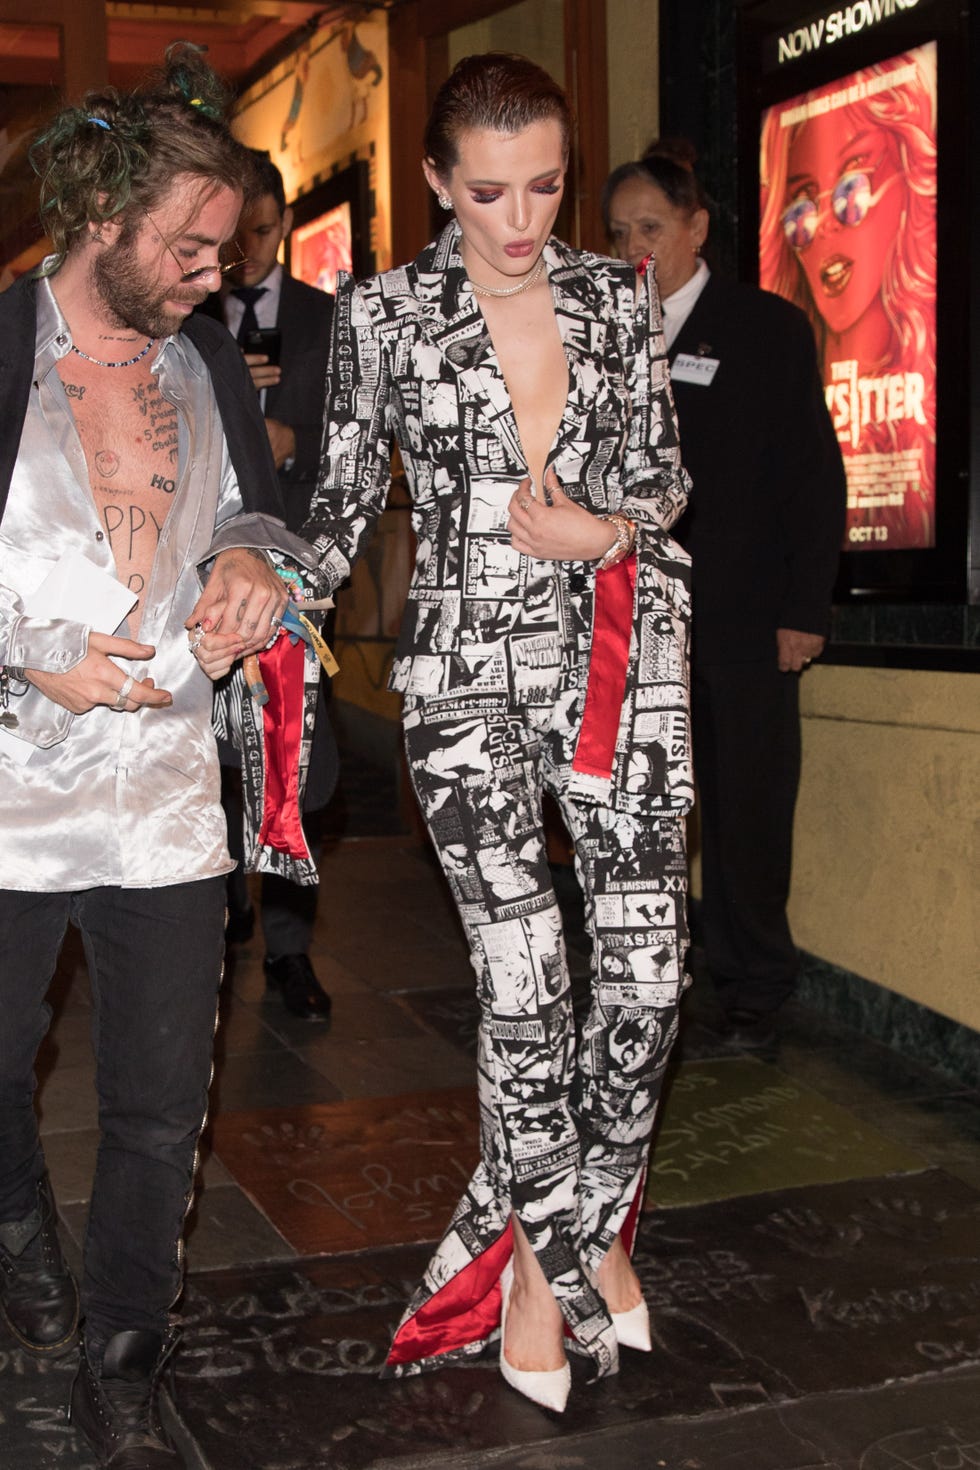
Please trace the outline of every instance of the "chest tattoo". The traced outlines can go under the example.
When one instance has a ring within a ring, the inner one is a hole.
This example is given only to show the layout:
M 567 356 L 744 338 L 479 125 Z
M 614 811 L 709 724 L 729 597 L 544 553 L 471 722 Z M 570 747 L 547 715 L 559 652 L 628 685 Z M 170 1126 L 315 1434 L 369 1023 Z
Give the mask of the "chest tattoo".
M 118 578 L 140 597 L 130 621 L 134 635 L 143 611 L 143 595 L 149 581 L 160 537 L 176 493 L 178 476 L 178 419 L 176 407 L 162 395 L 157 381 L 142 362 L 127 370 L 110 370 L 68 357 L 58 364 L 85 456 L 92 499 L 113 555 Z

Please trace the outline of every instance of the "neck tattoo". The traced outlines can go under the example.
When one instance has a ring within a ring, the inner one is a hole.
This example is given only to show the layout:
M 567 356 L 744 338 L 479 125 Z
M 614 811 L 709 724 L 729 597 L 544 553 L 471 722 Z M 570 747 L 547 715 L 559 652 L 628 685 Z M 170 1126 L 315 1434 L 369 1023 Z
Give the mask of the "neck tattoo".
M 83 359 L 98 366 L 108 368 L 122 368 L 130 366 L 138 362 L 148 354 L 153 346 L 155 339 L 151 338 L 147 342 L 144 348 L 134 356 L 126 360 L 112 361 L 104 361 L 90 355 L 73 345 L 70 350 Z
M 512 297 L 522 293 L 530 288 L 540 276 L 544 268 L 544 259 L 542 254 L 535 265 L 521 280 L 518 285 L 509 288 L 493 287 L 480 284 L 471 278 L 470 283 L 473 291 L 484 296 L 500 298 Z

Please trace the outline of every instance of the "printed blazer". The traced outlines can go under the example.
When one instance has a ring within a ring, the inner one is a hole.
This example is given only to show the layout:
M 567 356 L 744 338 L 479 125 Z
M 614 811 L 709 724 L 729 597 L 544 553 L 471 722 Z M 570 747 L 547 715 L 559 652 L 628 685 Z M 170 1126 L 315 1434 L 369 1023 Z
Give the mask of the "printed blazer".
M 397 438 L 413 502 L 416 561 L 390 683 L 393 689 L 421 697 L 511 690 L 507 636 L 521 608 L 535 563 L 510 547 L 507 502 L 528 472 L 506 386 L 486 325 L 461 260 L 455 221 L 412 264 L 358 283 L 343 277 L 337 292 L 320 475 L 304 537 L 312 542 L 329 591 L 344 581 L 383 508 L 390 479 L 390 439 Z M 638 299 L 636 273 L 629 265 L 572 249 L 552 238 L 544 253 L 569 372 L 568 401 L 547 460 L 568 495 L 596 513 L 622 508 L 638 525 L 636 591 L 627 683 L 611 783 L 586 777 L 575 794 L 629 811 L 685 810 L 692 800 L 686 678 L 689 637 L 689 557 L 666 533 L 686 505 L 689 481 L 681 465 L 657 292 L 648 277 Z M 584 694 L 591 650 L 596 563 L 559 562 L 567 684 Z

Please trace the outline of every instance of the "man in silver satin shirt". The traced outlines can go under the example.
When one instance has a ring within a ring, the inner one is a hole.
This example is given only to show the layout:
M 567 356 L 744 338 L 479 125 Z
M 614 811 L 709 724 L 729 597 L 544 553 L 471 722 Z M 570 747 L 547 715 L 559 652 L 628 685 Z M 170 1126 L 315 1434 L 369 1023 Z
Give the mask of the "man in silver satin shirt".
M 276 635 L 286 593 L 268 552 L 304 559 L 303 545 L 284 528 L 267 435 L 241 354 L 222 326 L 189 314 L 219 280 L 250 179 L 248 155 L 224 128 L 222 90 L 193 47 L 171 47 L 159 76 L 137 95 L 94 94 L 59 115 L 34 146 L 44 223 L 55 250 L 39 272 L 0 295 L 0 573 L 0 956 L 0 1312 L 21 1348 L 49 1360 L 76 1349 L 80 1297 L 57 1244 L 56 1215 L 33 1110 L 33 1060 L 50 1018 L 44 999 L 68 923 L 81 930 L 93 990 L 101 1136 L 84 1255 L 80 1367 L 72 1391 L 72 1417 L 103 1466 L 154 1469 L 186 1464 L 157 1419 L 157 1383 L 175 1339 L 169 1315 L 180 1290 L 183 1222 L 191 1199 L 197 1142 L 205 1113 L 221 962 L 227 853 L 211 714 L 212 682 Z M 82 591 L 76 619 L 53 610 L 45 578 L 67 557 L 78 554 L 126 590 L 130 611 L 106 633 Z

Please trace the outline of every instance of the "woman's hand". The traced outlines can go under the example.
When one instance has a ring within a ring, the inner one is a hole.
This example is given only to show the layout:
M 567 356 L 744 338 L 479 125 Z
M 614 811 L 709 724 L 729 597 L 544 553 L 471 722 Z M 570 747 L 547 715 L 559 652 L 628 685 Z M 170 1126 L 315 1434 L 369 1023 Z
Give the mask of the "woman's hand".
M 220 553 L 215 559 L 211 574 L 196 605 L 184 624 L 196 641 L 194 649 L 202 666 L 211 678 L 220 677 L 238 656 L 260 651 L 278 629 L 288 596 L 285 584 L 276 574 L 264 553 L 253 548 L 235 548 Z M 228 653 L 227 667 L 215 673 L 214 668 L 224 661 Z
M 524 554 L 543 560 L 598 560 L 609 550 L 617 539 L 614 527 L 567 497 L 561 489 L 553 469 L 549 467 L 545 477 L 545 485 L 551 504 L 532 497 L 530 478 L 523 479 L 510 501 L 508 526 L 513 547 Z
M 246 652 L 241 636 L 234 632 L 226 633 L 213 630 L 205 623 L 189 629 L 189 649 L 204 672 L 213 681 L 221 679 Z

